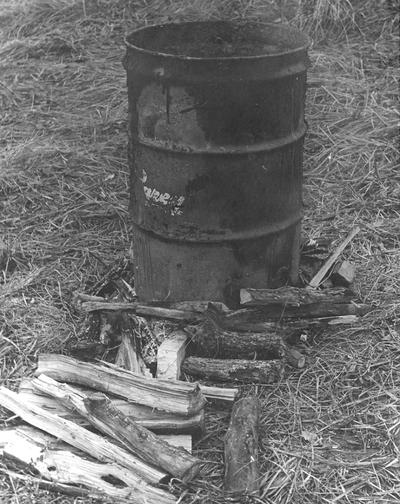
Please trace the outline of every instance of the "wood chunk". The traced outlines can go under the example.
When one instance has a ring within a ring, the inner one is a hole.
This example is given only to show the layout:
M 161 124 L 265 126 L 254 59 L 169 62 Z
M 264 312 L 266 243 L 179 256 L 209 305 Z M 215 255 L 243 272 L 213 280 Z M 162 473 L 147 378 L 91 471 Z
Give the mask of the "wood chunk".
M 162 342 L 158 349 L 157 356 L 157 378 L 167 380 L 171 379 L 174 380 L 179 380 L 181 373 L 181 365 L 185 356 L 188 338 L 187 334 L 183 331 L 174 331 L 167 339 Z
M 225 463 L 224 486 L 226 491 L 235 496 L 249 494 L 258 495 L 260 483 L 258 466 L 259 412 L 260 407 L 258 399 L 254 397 L 247 397 L 239 400 L 233 406 L 229 428 L 226 434 L 224 444 Z
M 136 403 L 182 415 L 191 416 L 199 412 L 205 404 L 205 399 L 201 392 L 198 384 L 178 381 L 167 381 L 147 378 L 117 367 L 105 366 L 83 362 L 63 355 L 51 354 L 40 354 L 38 361 L 38 368 L 35 375 L 45 374 L 56 380 L 78 384 L 93 388 L 103 392 L 107 392 Z
M 167 476 L 167 473 L 159 470 L 147 464 L 125 450 L 107 440 L 72 422 L 61 418 L 42 409 L 36 406 L 26 404 L 19 395 L 4 387 L 0 387 L 0 405 L 18 415 L 26 422 L 56 437 L 94 457 L 103 462 L 107 462 L 116 463 L 130 470 L 150 483 L 157 484 L 164 480 Z
M 357 226 L 351 231 L 345 239 L 334 251 L 328 259 L 317 273 L 311 280 L 309 284 L 308 288 L 317 288 L 322 282 L 329 271 L 335 263 L 341 254 L 347 246 L 352 240 L 359 232 L 360 228 Z
M 344 261 L 339 264 L 335 266 L 332 274 L 331 279 L 334 285 L 347 287 L 353 283 L 355 275 L 355 266 L 348 261 Z
M 294 287 L 286 286 L 275 289 L 240 289 L 240 296 L 241 304 L 247 306 L 257 306 L 278 305 L 286 307 L 298 307 L 302 305 L 308 305 L 322 302 L 325 303 L 340 303 L 347 302 L 355 296 L 349 289 L 339 288 L 324 289 L 319 291 L 313 290 L 314 291 Z
M 87 491 L 83 494 L 88 497 L 97 498 L 128 499 L 132 502 L 139 504 L 151 503 L 156 504 L 172 504 L 177 500 L 170 494 L 160 489 L 151 486 L 144 481 L 130 470 L 115 463 L 101 463 L 86 459 L 82 456 L 57 447 L 57 440 L 41 431 L 30 428 L 18 427 L 12 430 L 6 430 L 0 431 L 0 444 L 5 455 L 16 459 L 30 467 L 34 467 L 43 477 L 59 485 L 58 490 L 70 490 L 64 485 L 82 485 Z
M 193 326 L 186 328 L 190 336 L 194 346 L 194 352 L 197 356 L 206 357 L 218 358 L 263 359 L 277 359 L 282 358 L 285 354 L 285 345 L 281 336 L 273 333 L 247 333 L 231 331 L 224 331 L 208 316 L 202 323 L 197 326 Z
M 306 358 L 302 353 L 295 349 L 289 347 L 286 354 L 286 361 L 293 367 L 297 369 L 301 369 L 305 366 L 306 360 Z
M 161 468 L 173 476 L 184 481 L 190 481 L 199 472 L 201 460 L 194 458 L 184 450 L 174 447 L 145 428 L 133 421 L 112 405 L 111 401 L 103 394 L 93 394 L 89 396 L 77 391 L 66 384 L 62 384 L 45 375 L 40 375 L 37 379 L 33 380 L 33 384 L 38 390 L 58 399 L 64 406 L 73 411 L 77 411 L 89 421 L 95 428 L 119 442 L 129 450 L 146 462 Z
M 214 359 L 198 357 L 188 357 L 183 362 L 182 369 L 185 373 L 198 378 L 214 381 L 249 383 L 272 383 L 277 381 L 282 377 L 284 370 L 283 362 L 280 360 L 254 361 L 239 359 Z
M 204 432 L 205 427 L 204 422 L 204 410 L 202 410 L 194 416 L 185 417 L 144 406 L 132 403 L 116 398 L 110 400 L 114 407 L 118 408 L 124 415 L 128 416 L 140 425 L 149 429 L 156 433 L 185 434 L 199 435 Z M 40 407 L 49 412 L 72 421 L 82 426 L 88 426 L 89 422 L 77 413 L 67 409 L 56 399 L 49 397 L 38 391 L 35 391 L 32 384 L 32 380 L 23 380 L 19 388 L 19 394 L 26 402 Z M 77 390 L 86 394 L 93 393 L 93 390 L 85 389 L 81 387 L 74 386 Z

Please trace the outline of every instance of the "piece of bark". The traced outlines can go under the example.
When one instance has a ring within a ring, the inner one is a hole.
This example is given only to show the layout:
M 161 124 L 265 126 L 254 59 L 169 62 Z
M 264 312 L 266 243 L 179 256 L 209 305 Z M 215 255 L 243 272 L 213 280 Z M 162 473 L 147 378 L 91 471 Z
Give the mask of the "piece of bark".
M 198 436 L 205 432 L 204 409 L 192 416 L 187 417 L 169 413 L 164 411 L 133 403 L 120 399 L 110 398 L 113 406 L 118 408 L 122 413 L 141 425 L 151 430 L 156 433 L 173 434 L 192 434 Z M 88 426 L 88 421 L 75 412 L 68 411 L 59 401 L 34 390 L 32 383 L 32 379 L 23 379 L 19 388 L 19 394 L 23 399 L 31 404 L 38 406 L 50 412 L 84 426 Z M 77 386 L 74 386 L 80 391 L 87 394 L 94 391 Z
M 167 473 L 159 470 L 147 464 L 125 450 L 107 440 L 72 422 L 50 413 L 36 406 L 25 403 L 19 395 L 4 387 L 0 387 L 0 405 L 18 415 L 26 422 L 48 433 L 85 452 L 103 462 L 114 462 L 130 470 L 150 483 L 157 484 L 164 480 L 167 476 Z
M 198 384 L 178 381 L 168 381 L 146 378 L 121 368 L 109 367 L 83 362 L 63 355 L 53 354 L 40 354 L 36 375 L 45 374 L 56 380 L 78 384 L 93 388 L 100 391 L 113 394 L 136 403 L 182 415 L 191 416 L 199 412 L 205 404 L 205 399 Z
M 157 355 L 157 378 L 165 380 L 179 380 L 181 373 L 181 366 L 182 362 L 185 357 L 188 338 L 187 334 L 181 330 L 175 331 L 164 340 L 158 348 Z
M 222 330 L 214 320 L 208 316 L 202 323 L 197 326 L 192 326 L 185 328 L 189 334 L 194 347 L 194 354 L 201 357 L 224 358 L 255 359 L 277 359 L 282 358 L 285 354 L 285 345 L 281 336 L 273 333 L 248 333 Z
M 241 305 L 248 306 L 257 306 L 278 305 L 286 307 L 298 307 L 304 305 L 316 304 L 321 302 L 326 303 L 342 303 L 347 302 L 352 299 L 354 295 L 351 290 L 339 287 L 335 288 L 320 290 L 315 290 L 311 291 L 306 289 L 288 286 L 284 286 L 276 289 L 240 289 L 240 297 Z
M 30 428 L 18 427 L 12 430 L 6 430 L 0 431 L 0 442 L 4 454 L 25 464 L 37 470 L 41 475 L 49 480 L 61 485 L 82 485 L 87 491 L 85 495 L 91 498 L 129 499 L 129 502 L 140 504 L 149 504 L 173 503 L 177 500 L 170 494 L 160 489 L 151 486 L 144 481 L 130 470 L 115 463 L 100 463 L 83 457 L 66 449 L 52 448 L 51 445 L 57 445 L 57 440 L 38 430 Z M 61 486 L 58 490 L 66 490 Z
M 171 445 L 175 447 L 185 449 L 188 453 L 192 453 L 192 436 L 189 434 L 160 434 L 159 437 Z
M 85 417 L 95 428 L 119 442 L 127 449 L 148 463 L 161 468 L 175 477 L 184 481 L 190 481 L 199 471 L 201 461 L 192 456 L 185 451 L 172 446 L 147 429 L 133 421 L 112 405 L 111 401 L 103 394 L 96 393 L 89 396 L 79 392 L 66 384 L 60 383 L 45 375 L 41 375 L 32 382 L 38 390 L 58 399 L 64 406 L 73 411 L 77 411 L 80 415 Z
M 254 397 L 248 397 L 238 400 L 233 406 L 230 423 L 225 437 L 224 444 L 225 471 L 224 478 L 224 487 L 225 491 L 235 496 L 249 494 L 258 495 L 260 485 L 258 464 L 259 412 L 260 407 L 258 399 Z
M 308 288 L 317 288 L 322 282 L 330 270 L 344 250 L 347 246 L 352 240 L 359 232 L 360 228 L 357 226 L 352 230 L 341 244 L 337 247 L 324 264 L 321 268 L 311 280 L 309 284 Z
M 198 357 L 187 357 L 183 362 L 182 369 L 184 373 L 197 378 L 214 381 L 229 382 L 252 383 L 262 383 L 267 384 L 276 382 L 283 376 L 284 366 L 282 360 L 255 361 L 239 359 L 214 359 Z
M 334 285 L 347 287 L 353 283 L 355 275 L 355 266 L 348 261 L 344 261 L 335 266 L 331 276 L 331 279 Z

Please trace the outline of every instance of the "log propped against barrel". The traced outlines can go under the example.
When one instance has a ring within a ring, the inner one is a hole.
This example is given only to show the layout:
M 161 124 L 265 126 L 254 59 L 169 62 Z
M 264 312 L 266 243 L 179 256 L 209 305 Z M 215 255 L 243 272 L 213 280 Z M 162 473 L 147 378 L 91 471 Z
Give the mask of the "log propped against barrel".
M 229 427 L 225 437 L 224 446 L 225 471 L 224 478 L 224 490 L 235 497 L 244 494 L 249 494 L 258 495 L 260 486 L 258 462 L 258 444 L 259 436 L 258 432 L 259 424 L 259 411 L 260 407 L 258 399 L 254 397 L 248 397 L 238 400 L 233 407 Z

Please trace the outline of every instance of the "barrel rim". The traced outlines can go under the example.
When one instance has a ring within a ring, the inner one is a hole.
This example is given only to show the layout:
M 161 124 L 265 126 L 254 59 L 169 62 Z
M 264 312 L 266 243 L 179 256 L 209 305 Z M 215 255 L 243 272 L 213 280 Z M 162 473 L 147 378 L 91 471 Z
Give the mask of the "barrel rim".
M 247 20 L 257 25 L 278 27 L 293 33 L 295 32 L 304 39 L 304 44 L 298 47 L 272 54 L 246 55 L 237 56 L 209 57 L 190 56 L 167 53 L 146 49 L 133 44 L 128 41 L 128 37 L 141 32 L 154 28 L 161 28 L 167 26 L 173 26 L 190 25 L 205 23 L 211 24 L 228 23 L 232 24 L 236 21 L 226 20 L 206 20 L 182 22 L 175 22 L 147 25 L 132 31 L 123 38 L 127 49 L 132 49 L 142 54 L 160 57 L 182 61 L 204 62 L 223 61 L 229 62 L 252 61 L 260 61 L 264 59 L 269 60 L 289 55 L 292 55 L 306 51 L 310 47 L 311 43 L 310 37 L 301 31 L 288 25 L 275 23 L 271 23 Z

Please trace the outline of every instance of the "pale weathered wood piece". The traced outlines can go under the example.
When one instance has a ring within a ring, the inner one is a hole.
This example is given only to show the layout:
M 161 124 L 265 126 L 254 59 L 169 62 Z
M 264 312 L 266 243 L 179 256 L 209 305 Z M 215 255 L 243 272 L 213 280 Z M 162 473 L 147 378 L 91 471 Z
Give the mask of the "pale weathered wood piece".
M 66 356 L 55 354 L 40 354 L 36 374 L 45 374 L 56 380 L 78 384 L 93 388 L 100 391 L 113 394 L 140 404 L 182 415 L 191 416 L 199 412 L 205 404 L 205 399 L 197 383 L 192 383 L 177 381 L 167 381 L 147 378 L 114 366 L 105 366 L 83 362 Z
M 181 365 L 185 356 L 188 339 L 187 334 L 181 330 L 177 330 L 165 339 L 158 348 L 157 355 L 157 378 L 167 380 L 179 380 L 181 373 Z
M 56 483 L 82 485 L 88 490 L 85 496 L 96 498 L 106 497 L 117 499 L 127 499 L 134 504 L 172 504 L 177 500 L 170 494 L 160 489 L 151 486 L 127 468 L 114 463 L 100 463 L 83 457 L 66 449 L 57 448 L 57 440 L 41 431 L 30 428 L 18 427 L 14 429 L 0 431 L 0 443 L 4 454 L 18 460 L 27 465 L 34 468 L 44 477 Z M 121 487 L 113 484 L 110 477 L 114 478 L 125 485 Z
M 26 422 L 48 433 L 85 452 L 103 462 L 115 462 L 130 470 L 150 483 L 156 484 L 167 478 L 167 473 L 159 470 L 147 464 L 118 446 L 72 422 L 50 413 L 36 406 L 24 403 L 23 399 L 16 393 L 4 387 L 0 387 L 0 405 L 11 411 L 22 418 Z
M 168 443 L 176 447 L 185 449 L 187 452 L 192 453 L 192 436 L 189 434 L 159 434 L 159 437 Z
M 66 407 L 71 410 L 76 411 L 83 416 L 95 427 L 100 431 L 118 441 L 129 450 L 146 462 L 161 468 L 173 476 L 184 481 L 190 481 L 199 471 L 201 461 L 187 453 L 186 451 L 172 446 L 147 429 L 136 423 L 112 405 L 111 401 L 103 394 L 93 394 L 89 396 L 80 392 L 66 384 L 60 383 L 45 375 L 41 375 L 32 382 L 38 390 L 58 399 Z
M 250 494 L 258 495 L 260 483 L 258 463 L 259 413 L 260 406 L 257 398 L 253 397 L 246 397 L 237 401 L 233 406 L 230 423 L 224 441 L 225 468 L 224 481 L 224 487 L 227 492 L 236 496 Z

